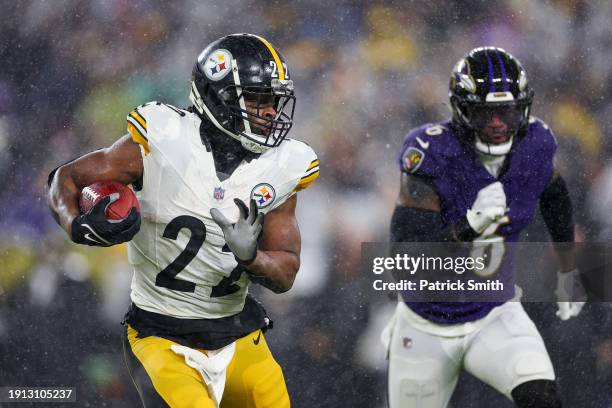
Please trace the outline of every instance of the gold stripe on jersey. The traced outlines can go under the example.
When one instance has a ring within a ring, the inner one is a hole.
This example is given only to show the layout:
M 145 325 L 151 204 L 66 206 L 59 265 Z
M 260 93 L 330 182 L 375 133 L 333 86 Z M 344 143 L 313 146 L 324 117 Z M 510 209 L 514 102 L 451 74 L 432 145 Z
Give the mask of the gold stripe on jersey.
M 318 164 L 313 167 L 309 169 L 306 173 L 300 180 L 298 184 L 295 189 L 295 191 L 299 191 L 307 188 L 318 178 L 319 174 L 320 173 Z
M 127 127 L 127 129 L 130 134 L 133 141 L 141 145 L 146 155 L 150 153 L 150 148 L 148 142 L 148 141 L 140 132 L 131 122 L 128 122 Z
M 302 176 L 301 180 L 308 178 L 315 173 L 319 172 L 319 168 L 320 167 L 316 166 L 306 172 L 304 176 Z
M 147 127 L 146 122 L 146 121 L 139 113 L 137 110 L 134 110 L 128 115 L 136 119 L 146 132 Z
M 279 75 L 279 80 L 285 80 L 285 75 L 284 66 L 283 66 L 279 56 L 275 49 L 273 47 L 267 40 L 262 37 L 256 36 L 269 50 L 277 66 L 278 71 Z
M 141 126 L 139 122 L 129 115 L 127 118 L 127 122 L 131 124 L 141 135 L 141 136 L 147 140 L 148 140 L 147 135 L 147 131 Z
M 318 167 L 310 171 L 304 176 L 300 179 L 300 181 L 311 180 L 313 180 L 317 178 L 319 173 L 319 171 Z
M 127 117 L 127 121 L 133 125 L 136 130 L 138 130 L 142 137 L 146 140 L 148 140 L 147 135 L 147 129 L 146 122 L 136 111 L 132 111 Z
M 319 159 L 316 159 L 311 162 L 306 171 L 304 175 L 301 179 L 305 179 L 309 177 L 314 173 L 319 171 Z

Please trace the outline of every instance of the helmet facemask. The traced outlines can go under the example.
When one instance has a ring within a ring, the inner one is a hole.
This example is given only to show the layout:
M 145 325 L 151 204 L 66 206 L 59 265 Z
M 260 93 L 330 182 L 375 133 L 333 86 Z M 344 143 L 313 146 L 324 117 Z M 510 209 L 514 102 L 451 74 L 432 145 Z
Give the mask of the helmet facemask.
M 531 97 L 517 101 L 511 100 L 500 102 L 460 102 L 456 100 L 451 101 L 458 120 L 475 134 L 475 146 L 478 151 L 489 155 L 496 156 L 508 154 L 512 146 L 513 140 L 517 133 L 528 124 L 532 98 Z
M 221 99 L 228 114 L 228 130 L 239 136 L 244 146 L 251 151 L 253 143 L 262 146 L 255 150 L 265 149 L 278 146 L 285 138 L 292 127 L 295 104 L 295 97 L 293 93 L 293 82 L 289 80 L 281 81 L 277 79 L 272 79 L 270 87 L 244 86 L 228 86 L 220 91 Z
M 292 80 L 284 80 L 272 79 L 271 86 L 252 86 L 228 85 L 215 92 L 206 87 L 208 105 L 198 93 L 198 86 L 193 81 L 190 98 L 201 115 L 206 115 L 218 129 L 240 141 L 245 149 L 259 154 L 270 148 L 278 146 L 286 137 L 292 126 L 295 106 L 295 99 Z

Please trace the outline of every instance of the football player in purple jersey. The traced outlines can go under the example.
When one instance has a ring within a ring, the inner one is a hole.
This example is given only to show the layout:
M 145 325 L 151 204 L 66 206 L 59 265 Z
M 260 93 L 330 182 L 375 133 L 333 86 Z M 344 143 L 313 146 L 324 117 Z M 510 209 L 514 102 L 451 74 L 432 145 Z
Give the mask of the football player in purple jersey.
M 401 188 L 391 223 L 392 242 L 459 242 L 480 241 L 496 237 L 506 242 L 518 242 L 520 232 L 532 221 L 538 203 L 553 242 L 571 243 L 575 239 L 572 206 L 565 182 L 553 166 L 556 144 L 552 131 L 544 122 L 530 115 L 533 93 L 523 67 L 512 55 L 500 48 L 484 47 L 474 49 L 456 64 L 450 79 L 450 99 L 453 115 L 449 121 L 419 126 L 408 133 L 400 155 Z M 383 334 L 389 353 L 389 407 L 438 408 L 447 407 L 462 368 L 513 400 L 518 407 L 558 408 L 561 404 L 555 385 L 555 374 L 542 338 L 520 303 L 520 291 L 512 289 L 510 295 L 495 302 L 410 302 L 409 296 L 402 296 L 395 313 Z M 583 289 L 571 249 L 557 251 L 561 265 L 556 293 L 558 307 L 557 316 L 565 320 L 579 313 L 584 303 L 571 300 L 583 299 Z M 512 281 L 511 276 L 501 276 L 504 281 Z

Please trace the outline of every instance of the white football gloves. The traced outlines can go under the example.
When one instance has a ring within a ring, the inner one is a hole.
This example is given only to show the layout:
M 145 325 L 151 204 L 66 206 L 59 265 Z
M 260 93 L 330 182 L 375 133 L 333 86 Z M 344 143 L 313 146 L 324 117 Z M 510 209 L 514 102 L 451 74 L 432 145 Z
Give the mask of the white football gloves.
M 581 281 L 579 271 L 576 269 L 564 273 L 560 271 L 557 272 L 557 288 L 555 292 L 557 299 L 558 310 L 555 314 L 562 320 L 567 320 L 578 315 L 583 307 L 587 299 L 587 293 Z
M 468 209 L 466 216 L 468 222 L 470 226 L 475 232 L 479 234 L 483 233 L 488 226 L 493 222 L 504 216 L 507 211 L 506 204 L 506 196 L 502 185 L 499 181 L 491 184 L 483 188 L 479 191 L 471 209 Z

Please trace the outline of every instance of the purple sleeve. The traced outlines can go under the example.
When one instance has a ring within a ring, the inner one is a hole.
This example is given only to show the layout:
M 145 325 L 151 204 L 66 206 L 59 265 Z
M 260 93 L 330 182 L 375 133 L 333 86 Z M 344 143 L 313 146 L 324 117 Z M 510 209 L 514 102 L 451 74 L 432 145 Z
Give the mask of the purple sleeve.
M 429 124 L 413 129 L 406 137 L 398 158 L 399 161 L 400 171 L 414 175 L 429 178 L 437 178 L 441 172 L 438 156 L 439 140 L 443 136 L 437 135 L 433 136 L 427 133 L 428 129 L 431 129 L 436 126 L 441 129 L 439 125 Z
M 543 121 L 537 118 L 532 118 L 530 125 L 530 143 L 534 152 L 533 157 L 535 162 L 539 163 L 540 171 L 548 175 L 546 182 L 548 182 L 552 176 L 554 164 L 553 162 L 557 147 L 556 139 L 550 127 Z

